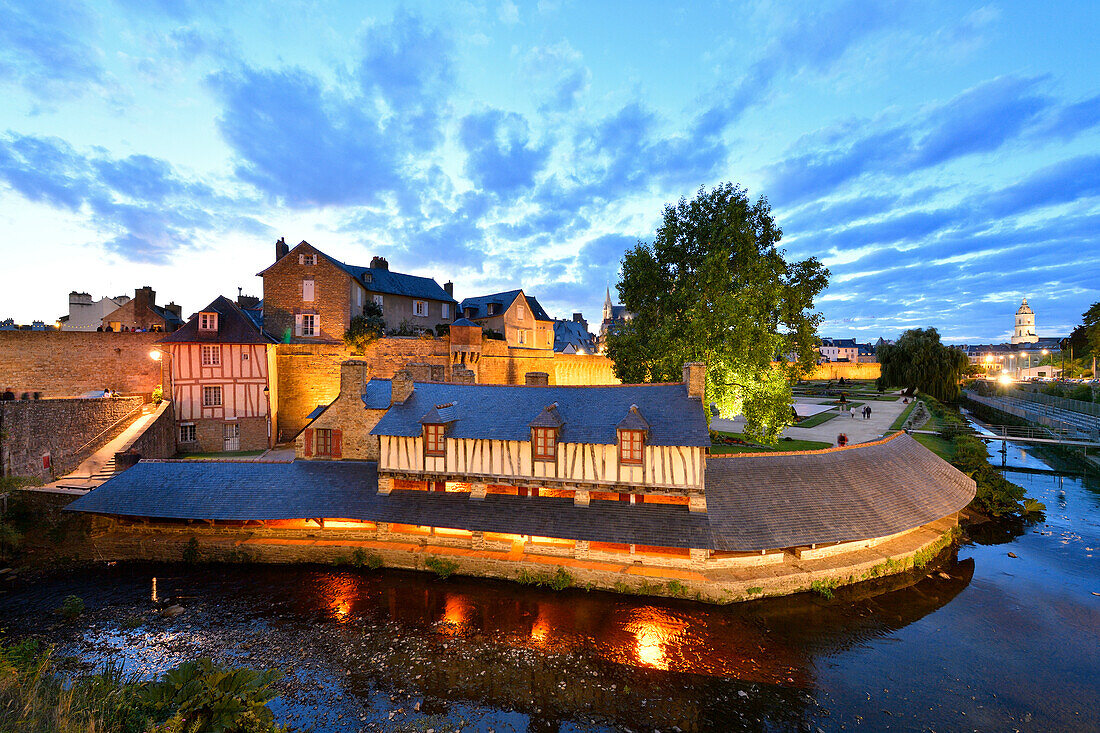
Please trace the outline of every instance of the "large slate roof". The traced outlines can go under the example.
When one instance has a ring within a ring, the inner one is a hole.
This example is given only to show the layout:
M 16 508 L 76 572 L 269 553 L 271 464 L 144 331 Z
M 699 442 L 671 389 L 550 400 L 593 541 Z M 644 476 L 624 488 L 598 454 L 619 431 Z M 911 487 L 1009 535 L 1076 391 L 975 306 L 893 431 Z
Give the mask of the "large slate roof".
M 617 444 L 616 425 L 627 416 L 632 405 L 637 405 L 649 424 L 648 444 L 660 446 L 710 446 L 710 437 L 700 400 L 689 398 L 683 383 L 603 386 L 553 386 L 549 387 L 418 382 L 404 404 L 394 404 L 371 431 L 372 435 L 417 436 L 422 434 L 421 418 L 437 405 L 454 402 L 456 419 L 447 425 L 447 438 L 530 441 L 530 424 L 550 404 L 557 403 L 557 413 L 564 422 L 559 439 L 560 443 Z
M 386 268 L 357 266 L 345 264 L 330 257 L 331 260 L 364 286 L 368 291 L 389 294 L 454 303 L 458 302 L 444 290 L 434 279 L 390 271 Z
M 304 461 L 272 463 L 142 461 L 69 505 L 68 510 L 114 515 L 166 519 L 259 520 L 314 518 L 344 518 L 595 541 L 747 552 L 887 536 L 959 512 L 974 497 L 974 482 L 902 433 L 885 442 L 824 453 L 709 458 L 706 475 L 707 513 L 691 513 L 684 506 L 597 501 L 579 508 L 568 499 L 489 495 L 482 501 L 471 501 L 466 494 L 396 491 L 385 497 L 377 494 L 376 463 Z
M 502 314 L 516 299 L 523 292 L 519 289 L 463 299 L 459 305 L 459 312 L 464 315 L 468 307 L 472 309 L 471 317 L 475 319 L 489 317 L 488 304 L 496 304 L 502 307 L 500 312 L 492 315 Z M 533 296 L 524 295 L 527 305 L 535 320 L 548 321 L 552 320 L 537 300 Z
M 198 329 L 199 316 L 197 312 L 184 326 L 159 340 L 159 343 L 213 343 L 262 344 L 273 343 L 274 339 L 264 332 L 258 325 L 254 319 L 232 301 L 221 295 L 199 312 L 215 312 L 219 313 L 217 333 L 200 333 Z

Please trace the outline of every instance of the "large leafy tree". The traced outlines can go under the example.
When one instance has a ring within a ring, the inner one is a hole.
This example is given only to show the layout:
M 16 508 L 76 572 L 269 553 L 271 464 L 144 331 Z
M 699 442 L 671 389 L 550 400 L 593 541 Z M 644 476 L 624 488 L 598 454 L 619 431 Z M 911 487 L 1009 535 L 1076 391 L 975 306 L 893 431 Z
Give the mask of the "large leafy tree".
M 879 381 L 880 386 L 897 386 L 912 390 L 917 389 L 943 402 L 953 402 L 959 398 L 959 379 L 970 363 L 964 352 L 941 343 L 939 334 L 935 328 L 907 330 L 894 344 L 881 344 L 876 351 L 881 370 Z
M 827 284 L 828 272 L 816 258 L 788 263 L 777 246 L 783 233 L 773 218 L 766 197 L 750 202 L 746 189 L 728 182 L 709 191 L 701 188 L 693 200 L 667 206 L 652 243 L 640 242 L 625 254 L 618 289 L 622 303 L 635 316 L 608 337 L 607 355 L 614 361 L 616 374 L 623 382 L 679 381 L 683 363 L 695 361 L 706 363 L 706 400 L 727 413 L 742 412 L 746 418 L 745 437 L 772 444 L 792 419 L 790 381 L 815 367 L 817 331 L 822 316 L 813 312 L 813 300 Z

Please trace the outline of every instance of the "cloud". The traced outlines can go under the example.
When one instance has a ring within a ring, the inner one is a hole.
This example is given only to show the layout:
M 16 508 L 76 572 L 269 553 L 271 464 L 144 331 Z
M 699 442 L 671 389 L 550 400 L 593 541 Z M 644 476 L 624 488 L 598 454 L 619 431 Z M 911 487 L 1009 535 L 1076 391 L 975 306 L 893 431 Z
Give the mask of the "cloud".
M 0 137 L 0 180 L 26 199 L 51 205 L 57 208 L 88 215 L 91 224 L 105 233 L 103 247 L 129 261 L 161 264 L 169 261 L 177 252 L 190 246 L 202 235 L 246 225 L 251 232 L 267 233 L 266 228 L 254 219 L 242 218 L 238 212 L 252 208 L 255 202 L 218 195 L 209 185 L 185 179 L 165 161 L 145 156 L 116 159 L 101 153 L 89 155 L 77 151 L 60 139 L 22 135 L 10 132 Z
M 553 45 L 535 47 L 525 55 L 522 66 L 524 77 L 527 82 L 538 89 L 538 93 L 544 97 L 538 108 L 543 112 L 567 112 L 575 107 L 579 98 L 588 88 L 591 78 L 591 72 L 582 62 L 582 57 L 566 40 Z
M 549 153 L 549 145 L 531 146 L 529 125 L 522 115 L 493 109 L 468 115 L 461 120 L 459 138 L 467 152 L 466 173 L 477 186 L 495 194 L 508 194 L 531 187 L 535 177 L 545 164 Z
M 0 0 L 0 81 L 17 84 L 36 97 L 51 99 L 61 95 L 69 96 L 82 93 L 104 82 L 104 72 L 100 64 L 98 51 L 81 39 L 80 35 L 88 32 L 95 27 L 95 20 L 82 3 L 75 0 L 68 2 L 42 2 L 38 0 Z
M 503 0 L 499 6 L 498 16 L 502 23 L 508 25 L 512 25 L 519 22 L 519 11 L 517 5 L 511 0 Z

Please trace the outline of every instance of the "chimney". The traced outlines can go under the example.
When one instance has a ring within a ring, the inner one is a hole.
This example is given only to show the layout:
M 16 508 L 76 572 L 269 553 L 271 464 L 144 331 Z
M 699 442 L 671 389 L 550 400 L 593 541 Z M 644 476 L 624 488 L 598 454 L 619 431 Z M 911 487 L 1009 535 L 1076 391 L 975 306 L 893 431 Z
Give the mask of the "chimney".
M 449 297 L 453 298 L 454 296 L 453 294 L 454 286 L 452 281 L 448 281 L 443 285 L 444 290 Z
M 373 256 L 370 266 L 371 269 L 377 269 L 388 270 L 388 261 L 384 257 L 378 256 Z
M 456 366 L 452 368 L 452 382 L 462 384 L 474 384 L 476 380 L 474 371 L 464 366 Z
M 140 318 L 139 312 L 142 307 L 149 307 L 155 304 L 155 293 L 150 286 L 145 286 L 135 290 L 135 306 L 134 310 L 135 318 Z
M 176 317 L 182 320 L 182 307 L 178 305 L 173 302 L 171 302 L 165 306 L 164 305 L 164 310 L 174 313 Z
M 367 362 L 360 360 L 348 360 L 341 363 L 340 372 L 340 397 L 349 396 L 353 398 L 361 397 L 365 392 L 365 387 L 367 379 Z
M 548 386 L 548 373 L 544 372 L 527 372 L 525 375 L 525 384 L 528 386 Z
M 573 321 L 577 323 L 585 323 L 583 316 L 581 312 L 574 312 L 572 318 Z
M 686 387 L 689 398 L 699 399 L 701 402 L 705 397 L 705 384 L 706 364 L 699 362 L 684 363 L 682 370 L 683 376 L 683 381 Z
M 275 261 L 277 262 L 289 253 L 289 247 L 285 241 L 285 237 L 281 237 L 275 244 Z
M 403 404 L 411 395 L 414 389 L 414 382 L 411 373 L 406 370 L 398 370 L 393 376 L 391 380 L 391 406 L 395 404 Z

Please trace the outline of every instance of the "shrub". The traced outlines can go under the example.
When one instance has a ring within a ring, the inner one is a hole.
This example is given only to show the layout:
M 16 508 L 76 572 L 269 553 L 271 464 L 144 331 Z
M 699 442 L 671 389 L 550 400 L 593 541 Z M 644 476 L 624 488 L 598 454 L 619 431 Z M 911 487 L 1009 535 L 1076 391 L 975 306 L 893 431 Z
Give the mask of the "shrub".
M 563 568 L 559 567 L 553 575 L 549 576 L 548 583 L 549 587 L 556 591 L 560 591 L 573 586 L 576 583 L 574 577 Z
M 267 703 L 277 695 L 270 687 L 283 675 L 275 670 L 259 671 L 224 667 L 207 658 L 200 658 L 180 665 L 164 674 L 160 680 L 147 686 L 141 693 L 141 698 L 150 708 L 158 719 L 167 720 L 167 730 L 208 731 L 265 731 L 278 730 Z
M 11 558 L 19 548 L 22 542 L 23 536 L 17 529 L 6 522 L 0 523 L 0 560 L 7 560 Z
M 382 308 L 372 301 L 364 304 L 364 314 L 352 318 L 343 338 L 345 344 L 349 349 L 358 354 L 363 354 L 368 345 L 383 335 L 385 327 Z
M 425 561 L 425 566 L 434 573 L 441 579 L 446 579 L 453 575 L 458 569 L 459 565 L 456 561 L 444 558 L 434 556 L 430 556 Z
M 820 580 L 816 580 L 811 583 L 811 591 L 827 599 L 832 599 L 834 596 L 834 591 L 838 584 L 837 579 L 824 579 Z
M 151 400 L 155 405 L 160 405 L 163 400 L 163 390 L 162 385 L 157 385 L 152 391 L 151 396 Z
M 750 587 L 745 591 L 749 595 L 754 595 L 763 593 L 763 588 L 758 586 Z
M 197 562 L 199 558 L 199 545 L 197 537 L 192 536 L 182 552 L 182 561 L 189 564 L 193 564 Z
M 74 595 L 69 595 L 64 599 L 59 611 L 63 618 L 67 620 L 73 620 L 82 614 L 85 609 L 85 603 L 81 597 Z
M 688 588 L 678 580 L 674 579 L 667 583 L 666 588 L 670 596 L 676 597 L 685 596 L 688 594 Z

